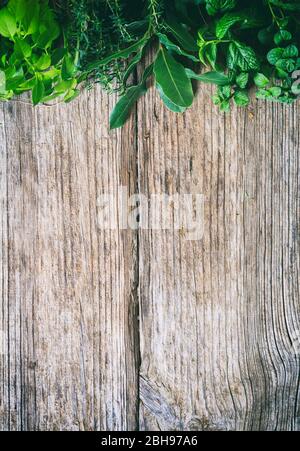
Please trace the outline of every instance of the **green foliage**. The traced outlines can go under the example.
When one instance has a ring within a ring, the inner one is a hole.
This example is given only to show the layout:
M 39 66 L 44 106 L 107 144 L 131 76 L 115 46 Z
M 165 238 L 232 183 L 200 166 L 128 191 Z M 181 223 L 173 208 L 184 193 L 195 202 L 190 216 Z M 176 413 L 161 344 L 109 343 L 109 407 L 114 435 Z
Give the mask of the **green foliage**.
M 58 41 L 61 35 L 61 31 L 54 14 L 47 1 L 29 0 L 10 0 L 0 11 L 0 100 L 9 100 L 16 94 L 20 94 L 26 91 L 32 91 L 32 100 L 35 105 L 61 96 L 68 100 L 77 93 L 75 75 L 75 71 L 64 71 L 71 57 L 63 47 L 59 47 Z
M 0 0 L 0 99 L 9 101 L 14 95 L 31 90 L 34 104 L 52 100 L 57 97 L 67 102 L 79 95 L 79 86 L 90 88 L 94 83 L 99 83 L 110 92 L 119 92 L 121 98 L 111 116 L 111 128 L 117 128 L 125 123 L 135 102 L 147 91 L 148 80 L 152 78 L 162 100 L 170 111 L 181 113 L 192 105 L 194 96 L 193 86 L 196 81 L 214 84 L 217 88 L 212 100 L 223 111 L 229 111 L 232 102 L 241 107 L 249 105 L 249 90 L 255 85 L 258 98 L 292 104 L 300 95 L 300 54 L 300 0 L 252 0 L 251 3 L 241 0 Z M 139 68 L 146 60 L 148 65 L 142 74 Z
M 89 83 L 99 82 L 109 91 L 125 91 L 125 83 L 143 56 L 144 47 L 148 44 L 155 30 L 159 31 L 163 1 L 154 0 L 56 0 L 54 4 L 60 21 L 65 33 L 65 38 L 71 53 L 76 56 L 76 60 L 83 79 Z M 129 67 L 126 60 L 131 54 L 134 58 L 133 64 Z
M 300 74 L 296 72 L 300 69 L 299 47 L 300 43 L 299 27 L 300 19 L 300 0 L 283 1 L 275 0 L 253 0 L 249 9 L 245 6 L 245 2 L 241 1 L 230 2 L 213 0 L 204 0 L 197 3 L 206 4 L 208 13 L 214 13 L 214 20 L 206 20 L 204 25 L 200 29 L 198 35 L 199 56 L 204 65 L 216 67 L 229 77 L 230 81 L 227 88 L 219 88 L 217 93 L 214 97 L 214 102 L 220 106 L 222 110 L 229 111 L 231 100 L 240 106 L 246 105 L 250 102 L 247 93 L 253 85 L 257 87 L 257 98 L 286 103 L 291 103 L 299 97 L 299 91 L 296 79 Z
M 139 7 L 133 2 L 118 0 L 118 6 L 111 14 L 100 13 L 96 16 L 101 18 L 101 32 L 107 31 L 107 40 L 99 39 L 93 30 L 94 19 L 88 28 L 91 34 L 93 52 L 98 51 L 95 62 L 95 55 L 90 53 L 87 44 L 80 60 L 82 60 L 81 68 L 89 82 L 100 81 L 110 90 L 118 89 L 123 96 L 115 109 L 123 111 L 127 105 L 126 114 L 122 114 L 116 123 L 114 111 L 111 119 L 114 124 L 122 125 L 127 117 L 135 99 L 146 93 L 146 84 L 139 81 L 133 86 L 127 82 L 154 41 L 159 45 L 156 53 L 151 52 L 155 85 L 163 102 L 172 111 L 181 113 L 191 106 L 194 97 L 192 80 L 215 84 L 218 88 L 212 100 L 224 111 L 228 111 L 232 102 L 239 106 L 247 106 L 250 102 L 249 91 L 252 86 L 257 86 L 257 97 L 289 104 L 298 98 L 300 89 L 294 75 L 300 68 L 300 59 L 298 53 L 299 42 L 300 0 L 252 0 L 251 6 L 242 0 L 145 0 L 139 3 Z M 197 63 L 211 68 L 207 73 L 198 75 L 195 71 Z M 109 7 L 110 1 L 97 2 L 103 11 Z M 96 10 L 92 0 L 89 6 L 92 12 Z M 94 39 L 103 44 L 94 46 Z M 78 41 L 78 34 L 73 44 Z

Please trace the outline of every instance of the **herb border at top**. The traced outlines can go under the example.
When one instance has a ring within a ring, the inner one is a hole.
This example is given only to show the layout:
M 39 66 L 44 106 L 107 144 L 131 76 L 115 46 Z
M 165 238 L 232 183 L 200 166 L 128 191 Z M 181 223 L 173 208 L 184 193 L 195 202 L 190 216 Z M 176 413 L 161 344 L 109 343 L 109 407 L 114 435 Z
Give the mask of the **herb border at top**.
M 193 104 L 194 97 L 193 80 L 216 85 L 213 101 L 223 111 L 228 111 L 233 101 L 237 106 L 247 106 L 249 102 L 249 90 L 256 85 L 258 99 L 269 100 L 290 104 L 300 96 L 299 82 L 300 68 L 299 46 L 300 42 L 300 0 L 252 0 L 250 7 L 248 1 L 238 0 L 88 0 L 0 0 L 0 100 L 6 101 L 26 91 L 31 91 L 33 104 L 46 103 L 56 100 L 70 102 L 79 95 L 82 89 L 88 89 L 97 82 L 110 92 L 119 91 L 120 99 L 110 117 L 110 127 L 114 129 L 122 126 L 126 121 L 134 104 L 146 92 L 149 85 L 148 80 L 152 77 L 160 97 L 168 109 L 176 113 L 182 113 Z M 145 67 L 145 61 L 150 62 L 142 72 L 139 67 Z

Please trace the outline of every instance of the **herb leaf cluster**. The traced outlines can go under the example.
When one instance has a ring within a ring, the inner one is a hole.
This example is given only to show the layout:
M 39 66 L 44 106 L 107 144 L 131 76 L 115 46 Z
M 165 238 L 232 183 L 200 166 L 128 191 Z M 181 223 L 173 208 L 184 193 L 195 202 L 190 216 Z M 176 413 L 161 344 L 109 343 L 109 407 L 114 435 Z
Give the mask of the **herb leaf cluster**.
M 76 69 L 73 58 L 62 44 L 57 44 L 62 32 L 53 12 L 47 1 L 31 0 L 10 0 L 0 11 L 0 100 L 9 100 L 15 95 L 28 91 L 32 91 L 32 100 L 35 105 L 41 102 L 49 101 L 62 96 L 68 102 L 78 95 Z

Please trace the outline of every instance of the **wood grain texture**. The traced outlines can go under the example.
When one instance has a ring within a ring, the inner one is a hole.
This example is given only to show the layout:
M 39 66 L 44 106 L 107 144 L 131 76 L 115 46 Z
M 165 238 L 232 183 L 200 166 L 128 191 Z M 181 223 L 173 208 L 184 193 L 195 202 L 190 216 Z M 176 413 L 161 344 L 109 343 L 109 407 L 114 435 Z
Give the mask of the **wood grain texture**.
M 1 253 L 1 307 L 0 320 L 3 342 L 1 359 L 0 426 L 2 430 L 53 430 L 136 429 L 138 357 L 136 341 L 136 297 L 134 291 L 136 272 L 136 234 L 122 232 L 118 226 L 116 230 L 100 230 L 97 221 L 99 210 L 99 196 L 103 193 L 115 192 L 118 186 L 124 184 L 134 191 L 135 171 L 135 123 L 131 120 L 123 131 L 109 134 L 106 125 L 113 100 L 97 90 L 83 96 L 71 106 L 33 108 L 24 104 L 14 103 L 1 106 Z
M 182 116 L 173 115 L 163 107 L 152 88 L 138 106 L 137 111 L 122 131 L 108 133 L 108 114 L 115 100 L 97 90 L 85 94 L 69 106 L 33 108 L 24 104 L 12 103 L 0 107 L 0 300 L 0 430 L 168 430 L 300 430 L 300 385 L 299 228 L 300 138 L 298 120 L 300 108 L 257 103 L 247 110 L 234 110 L 225 117 L 211 104 L 209 87 L 201 86 L 192 109 Z M 130 193 L 156 194 L 197 193 L 205 195 L 203 240 L 189 241 L 185 229 L 123 231 L 119 221 L 116 230 L 101 230 L 97 221 L 100 209 L 98 198 L 103 193 L 116 193 L 123 184 Z
M 171 230 L 163 232 L 140 231 L 140 298 L 141 326 L 140 427 L 144 430 L 205 430 L 209 431 L 300 430 L 299 371 L 299 180 L 299 105 L 289 108 L 256 102 L 249 110 L 233 110 L 229 116 L 221 115 L 210 100 L 211 91 L 204 86 L 199 91 L 195 107 L 183 116 L 167 113 L 152 89 L 139 107 L 139 184 L 142 193 L 201 193 L 205 195 L 205 227 L 203 241 L 189 241 L 184 231 Z

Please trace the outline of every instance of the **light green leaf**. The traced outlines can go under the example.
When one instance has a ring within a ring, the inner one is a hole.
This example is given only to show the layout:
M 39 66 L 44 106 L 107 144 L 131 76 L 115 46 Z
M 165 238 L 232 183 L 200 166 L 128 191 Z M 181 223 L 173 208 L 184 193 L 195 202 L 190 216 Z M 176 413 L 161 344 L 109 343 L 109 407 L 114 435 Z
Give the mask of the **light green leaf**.
M 17 24 L 16 19 L 7 8 L 0 9 L 0 34 L 4 37 L 11 38 L 16 34 L 17 30 Z
M 77 84 L 77 83 L 76 79 L 70 79 L 72 80 L 63 81 L 57 84 L 54 89 L 56 93 L 64 93 L 70 90 L 74 90 Z
M 275 86 L 273 87 L 272 87 L 268 90 L 271 95 L 276 98 L 279 97 L 282 93 L 282 89 L 279 87 Z
M 262 89 L 264 88 L 257 90 L 256 97 L 259 99 L 264 100 L 269 98 L 272 97 L 271 93 L 266 89 Z
M 257 87 L 261 88 L 265 88 L 270 82 L 270 81 L 265 75 L 261 73 L 257 73 L 254 78 L 254 81 Z
M 80 90 L 75 89 L 71 89 L 65 96 L 64 98 L 64 102 L 69 103 L 77 98 L 80 94 Z
M 230 100 L 224 99 L 226 100 L 221 101 L 220 106 L 220 110 L 223 112 L 228 113 L 230 110 Z
M 192 86 L 191 82 L 186 73 L 185 68 L 172 57 L 165 48 L 162 47 L 158 54 L 157 58 L 154 65 L 154 70 L 156 78 L 156 82 L 160 85 L 166 97 L 170 99 L 176 105 L 186 108 L 192 105 L 194 97 Z
M 36 80 L 34 77 L 30 79 L 25 81 L 24 83 L 19 84 L 18 89 L 19 92 L 22 92 L 33 89 L 35 85 L 36 81 Z
M 22 67 L 17 70 L 15 67 L 11 67 L 5 71 L 6 75 L 6 88 L 9 92 L 11 90 L 13 91 L 18 88 L 20 84 L 24 83 L 26 80 L 24 76 L 24 72 Z
M 217 54 L 218 49 L 217 44 L 213 43 L 207 46 L 206 47 L 205 52 L 205 56 L 208 62 L 213 69 L 216 70 Z
M 51 59 L 50 55 L 46 54 L 43 54 L 39 59 L 35 65 L 36 68 L 41 71 L 45 70 L 49 68 L 51 64 Z
M 6 91 L 6 76 L 4 72 L 2 71 L 0 71 L 0 94 L 4 94 Z

